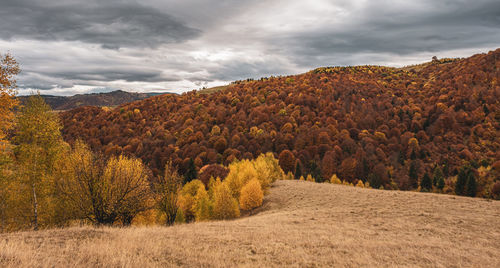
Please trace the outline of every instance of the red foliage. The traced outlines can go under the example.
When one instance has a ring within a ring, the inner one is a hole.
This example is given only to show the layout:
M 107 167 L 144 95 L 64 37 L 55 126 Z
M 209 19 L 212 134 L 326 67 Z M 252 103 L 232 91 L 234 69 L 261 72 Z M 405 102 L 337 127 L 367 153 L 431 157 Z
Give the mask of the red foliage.
M 284 150 L 280 153 L 279 158 L 279 163 L 281 167 L 285 173 L 292 172 L 294 172 L 295 166 L 295 157 L 291 151 L 287 150 Z
M 199 178 L 208 188 L 208 184 L 211 177 L 215 178 L 213 179 L 219 178 L 223 181 L 225 179 L 229 172 L 229 170 L 223 166 L 222 165 L 214 164 L 210 164 L 212 165 L 207 165 L 201 168 L 199 172 Z
M 188 159 L 194 159 L 197 166 L 225 163 L 237 159 L 252 158 L 269 151 L 277 153 L 286 151 L 279 161 L 284 169 L 294 171 L 290 164 L 294 158 L 304 164 L 302 172 L 306 174 L 320 171 L 325 178 L 335 172 L 345 180 L 366 179 L 370 173 L 378 174 L 385 184 L 390 183 L 386 170 L 391 170 L 395 184 L 406 188 L 409 158 L 417 158 L 421 172 L 432 170 L 435 165 L 447 163 L 448 169 L 452 174 L 463 164 L 463 160 L 480 161 L 479 157 L 488 156 L 490 161 L 497 159 L 500 148 L 499 132 L 500 128 L 500 74 L 500 50 L 446 63 L 435 62 L 426 65 L 400 69 L 372 66 L 340 67 L 319 68 L 309 72 L 291 77 L 273 77 L 257 80 L 237 81 L 224 90 L 208 94 L 200 94 L 194 91 L 178 95 L 171 94 L 158 96 L 120 106 L 111 111 L 93 107 L 82 107 L 61 114 L 64 138 L 71 143 L 81 137 L 94 149 L 108 154 L 127 153 L 139 157 L 156 173 L 161 172 L 169 158 L 182 171 Z M 307 165 L 312 162 L 318 165 Z

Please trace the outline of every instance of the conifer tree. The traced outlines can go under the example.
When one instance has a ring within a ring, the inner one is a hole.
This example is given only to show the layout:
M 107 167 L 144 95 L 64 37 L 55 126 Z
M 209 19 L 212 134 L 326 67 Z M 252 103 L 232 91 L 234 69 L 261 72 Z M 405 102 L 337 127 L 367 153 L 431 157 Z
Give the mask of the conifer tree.
M 467 196 L 474 197 L 476 196 L 477 186 L 476 184 L 476 180 L 473 172 L 469 172 L 468 177 L 467 175 L 466 191 L 465 193 Z
M 418 186 L 418 176 L 416 163 L 415 161 L 411 161 L 410 165 L 409 170 L 410 186 L 413 188 L 417 188 Z
M 440 179 L 443 178 L 443 173 L 440 167 L 438 166 L 436 166 L 433 173 L 433 185 L 436 186 L 437 186 Z
M 432 189 L 432 182 L 428 173 L 425 173 L 422 179 L 420 184 L 421 188 L 421 191 L 428 191 Z
M 187 183 L 197 178 L 198 177 L 198 173 L 193 159 L 191 158 L 190 158 L 185 176 L 185 180 L 184 183 Z
M 302 170 L 299 162 L 297 161 L 294 175 L 296 180 L 298 180 L 302 175 Z
M 443 177 L 442 177 L 438 180 L 437 187 L 439 190 L 443 190 L 444 186 L 445 186 L 445 182 Z
M 465 191 L 465 187 L 467 182 L 468 173 L 466 167 L 462 167 L 459 171 L 456 184 L 455 185 L 455 193 L 458 195 L 464 195 Z

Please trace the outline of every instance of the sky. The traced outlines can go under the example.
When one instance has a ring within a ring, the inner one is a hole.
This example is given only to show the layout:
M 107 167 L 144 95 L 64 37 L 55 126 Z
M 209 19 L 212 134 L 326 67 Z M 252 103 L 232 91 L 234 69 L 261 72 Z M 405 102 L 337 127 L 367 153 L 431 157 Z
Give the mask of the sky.
M 140 92 L 166 91 L 179 93 L 204 87 L 223 85 L 235 80 L 302 73 L 317 67 L 373 64 L 397 67 L 429 61 L 433 57 L 466 57 L 479 53 L 485 53 L 500 47 L 500 0 L 415 0 L 411 1 L 359 0 L 269 0 L 265 1 L 243 0 L 49 0 L 1 0 L 0 17 L 0 53 L 10 53 L 19 61 L 22 71 L 18 77 L 19 95 L 39 90 L 41 94 L 65 95 L 122 90 Z

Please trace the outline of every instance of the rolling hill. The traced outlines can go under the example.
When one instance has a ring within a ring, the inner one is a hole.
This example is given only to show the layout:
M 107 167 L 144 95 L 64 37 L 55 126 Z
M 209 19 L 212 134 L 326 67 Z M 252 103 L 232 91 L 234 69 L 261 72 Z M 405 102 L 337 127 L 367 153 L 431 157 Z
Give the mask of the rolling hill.
M 113 110 L 106 110 L 96 107 L 81 107 L 61 114 L 64 138 L 70 143 L 81 138 L 94 149 L 108 155 L 124 154 L 139 157 L 151 168 L 154 174 L 160 174 L 168 160 L 172 161 L 182 174 L 187 172 L 192 161 L 198 169 L 208 164 L 219 163 L 226 164 L 236 159 L 253 158 L 264 152 L 275 152 L 285 172 L 291 172 L 298 176 L 310 174 L 319 182 L 327 180 L 334 174 L 347 181 L 355 184 L 358 180 L 369 181 L 372 186 L 377 188 L 410 190 L 418 188 L 425 174 L 432 176 L 438 167 L 446 178 L 439 192 L 454 193 L 457 173 L 474 173 L 478 190 L 468 194 L 483 197 L 496 197 L 494 184 L 500 178 L 500 49 L 486 53 L 463 59 L 444 59 L 406 68 L 396 68 L 376 66 L 332 67 L 318 68 L 306 73 L 287 77 L 273 77 L 233 82 L 229 87 L 206 94 L 194 91 L 178 95 L 162 95 L 122 105 Z
M 69 110 L 83 106 L 100 106 L 112 107 L 128 103 L 139 100 L 142 100 L 154 96 L 165 94 L 172 94 L 167 92 L 161 93 L 144 93 L 128 92 L 120 90 L 110 92 L 102 93 L 80 94 L 72 96 L 63 96 L 41 95 L 47 104 L 54 110 Z M 21 103 L 24 103 L 29 96 L 19 96 Z
M 384 267 L 395 266 L 428 267 L 500 267 L 500 239 L 500 201 L 434 194 L 396 191 L 384 191 L 330 184 L 321 184 L 299 181 L 276 181 L 264 202 L 264 206 L 252 216 L 229 221 L 195 223 L 166 227 L 97 228 L 89 227 L 78 227 L 32 232 L 20 232 L 0 235 L 0 267 L 67 267 L 71 266 L 102 267 L 163 267 L 168 266 L 195 267 L 281 267 L 285 266 L 298 267 Z

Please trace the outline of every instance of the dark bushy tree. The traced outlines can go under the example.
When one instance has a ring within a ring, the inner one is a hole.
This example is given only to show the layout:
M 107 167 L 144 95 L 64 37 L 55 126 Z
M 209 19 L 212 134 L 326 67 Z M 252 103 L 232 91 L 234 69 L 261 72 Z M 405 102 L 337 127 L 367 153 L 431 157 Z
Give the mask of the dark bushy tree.
M 468 177 L 467 175 L 466 191 L 466 195 L 471 197 L 475 197 L 476 195 L 477 188 L 476 184 L 476 180 L 473 172 L 469 172 Z
M 287 150 L 283 150 L 279 155 L 279 163 L 281 167 L 285 173 L 292 172 L 294 171 L 295 157 L 291 151 Z
M 425 173 L 422 179 L 420 184 L 421 190 L 422 191 L 430 191 L 432 188 L 432 182 L 429 175 L 426 173 Z
M 410 187 L 415 188 L 419 187 L 418 186 L 418 175 L 417 166 L 415 161 L 411 161 L 409 169 Z
M 436 166 L 433 173 L 433 185 L 436 186 L 437 186 L 439 181 L 443 178 L 444 175 L 440 167 L 438 166 Z
M 302 169 L 299 161 L 296 162 L 295 173 L 294 172 L 295 179 L 299 180 L 298 179 L 303 175 L 302 173 Z
M 189 161 L 186 172 L 184 176 L 185 180 L 184 179 L 184 184 L 189 182 L 197 178 L 198 177 L 198 173 L 193 159 L 191 158 Z
M 465 191 L 465 187 L 467 182 L 468 172 L 468 168 L 466 167 L 462 167 L 459 171 L 456 184 L 455 185 L 455 193 L 458 195 L 464 195 Z

